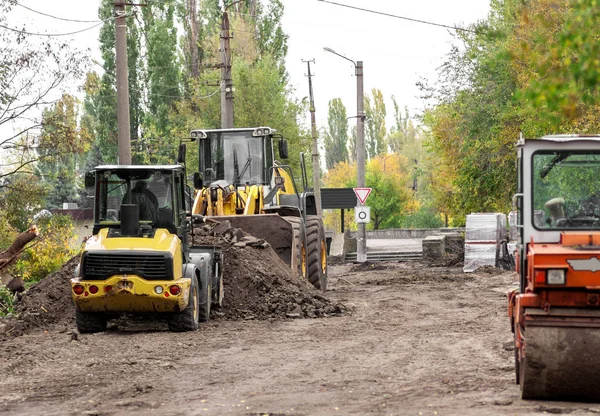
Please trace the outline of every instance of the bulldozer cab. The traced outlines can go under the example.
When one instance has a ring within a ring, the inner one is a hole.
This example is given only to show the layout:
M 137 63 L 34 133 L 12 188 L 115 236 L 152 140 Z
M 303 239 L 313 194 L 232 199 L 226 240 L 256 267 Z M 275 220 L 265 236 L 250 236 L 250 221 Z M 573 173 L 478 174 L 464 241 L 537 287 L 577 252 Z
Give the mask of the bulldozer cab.
M 219 181 L 225 181 L 236 186 L 245 185 L 267 185 L 271 183 L 274 158 L 273 136 L 275 131 L 268 127 L 247 129 L 207 130 L 195 130 L 191 132 L 191 138 L 199 140 L 199 171 L 202 176 L 204 187 Z
M 152 166 L 117 166 L 100 166 L 86 174 L 86 186 L 94 186 L 94 235 L 102 228 L 121 229 L 126 221 L 124 207 L 131 207 L 136 212 L 140 227 L 147 230 L 163 228 L 174 234 L 178 233 L 185 219 L 185 179 L 183 167 L 178 165 Z

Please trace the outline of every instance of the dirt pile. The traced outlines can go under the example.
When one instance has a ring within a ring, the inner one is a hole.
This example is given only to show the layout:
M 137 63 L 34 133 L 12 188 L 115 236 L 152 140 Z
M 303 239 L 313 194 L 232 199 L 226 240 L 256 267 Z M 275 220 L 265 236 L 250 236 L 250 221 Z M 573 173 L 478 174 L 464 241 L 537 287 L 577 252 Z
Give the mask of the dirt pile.
M 194 234 L 190 236 L 190 242 L 196 245 L 216 245 L 222 248 L 224 263 L 223 271 L 225 299 L 222 308 L 212 311 L 211 318 L 232 320 L 245 319 L 295 318 L 310 318 L 343 314 L 345 310 L 343 305 L 334 304 L 305 281 L 299 279 L 291 269 L 281 261 L 270 245 L 263 240 L 259 240 L 238 229 L 233 229 L 228 221 L 218 223 L 208 223 L 194 229 Z M 76 255 L 58 271 L 48 276 L 32 287 L 22 297 L 15 307 L 19 317 L 9 322 L 8 335 L 18 335 L 36 328 L 44 329 L 55 324 L 63 325 L 67 328 L 73 327 L 74 315 L 69 281 L 79 260 Z
M 345 310 L 344 305 L 334 304 L 306 281 L 302 280 L 285 264 L 265 241 L 252 237 L 241 230 L 232 228 L 228 221 L 217 224 L 208 224 L 195 228 L 192 241 L 196 245 L 219 245 L 223 250 L 223 276 L 225 297 L 221 310 L 213 313 L 226 319 L 310 318 L 342 314 Z
M 49 275 L 33 286 L 24 294 L 20 298 L 14 309 L 19 318 L 10 322 L 10 329 L 6 330 L 9 335 L 19 335 L 35 328 L 46 328 L 53 324 L 61 323 L 68 327 L 74 322 L 74 307 L 71 300 L 71 292 L 69 279 L 73 277 L 75 268 L 79 261 L 78 256 L 74 256 L 58 271 Z

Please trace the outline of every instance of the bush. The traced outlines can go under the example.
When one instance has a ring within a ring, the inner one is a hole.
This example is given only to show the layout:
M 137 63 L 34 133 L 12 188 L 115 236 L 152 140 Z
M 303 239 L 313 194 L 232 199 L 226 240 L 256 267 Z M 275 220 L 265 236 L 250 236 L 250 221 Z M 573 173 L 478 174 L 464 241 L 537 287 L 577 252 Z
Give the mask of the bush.
M 427 207 L 421 206 L 419 210 L 406 216 L 402 222 L 402 228 L 440 228 L 444 227 L 444 223 L 440 215 L 431 208 Z
M 15 313 L 14 308 L 14 301 L 15 295 L 3 285 L 0 285 L 0 317 L 5 317 L 11 315 Z
M 58 270 L 77 252 L 71 248 L 75 238 L 74 227 L 71 217 L 64 215 L 53 215 L 39 218 L 37 226 L 38 226 L 40 233 L 37 240 L 26 250 L 12 271 L 14 275 L 20 276 L 23 280 L 33 282 L 38 281 L 49 274 Z
M 0 211 L 0 251 L 7 249 L 12 243 L 18 234 L 17 230 L 11 226 L 4 211 Z

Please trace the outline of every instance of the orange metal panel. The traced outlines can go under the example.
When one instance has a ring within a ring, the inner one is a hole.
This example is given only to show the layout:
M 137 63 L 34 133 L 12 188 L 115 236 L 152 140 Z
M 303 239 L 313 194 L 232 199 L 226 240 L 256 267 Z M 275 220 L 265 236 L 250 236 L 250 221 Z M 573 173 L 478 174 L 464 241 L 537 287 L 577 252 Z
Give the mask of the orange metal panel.
M 563 232 L 561 235 L 561 241 L 562 245 L 567 246 L 572 246 L 593 245 L 593 241 L 594 237 L 600 238 L 600 235 L 596 233 L 584 232 L 571 232 L 567 233 Z
M 582 288 L 600 286 L 600 270 L 574 270 L 569 261 L 572 260 L 584 260 L 597 259 L 600 263 L 600 249 L 587 250 L 577 249 L 573 246 L 568 247 L 558 244 L 539 244 L 529 250 L 528 257 L 528 279 L 533 285 L 532 289 L 549 288 L 561 289 L 566 287 L 571 288 Z M 535 279 L 535 282 L 531 282 L 531 277 L 533 277 L 536 269 L 548 269 L 550 268 L 561 268 L 566 270 L 566 285 L 555 286 L 546 284 L 540 280 Z M 588 241 L 592 241 L 592 234 L 579 233 L 588 237 Z M 575 238 L 570 240 L 571 242 L 578 241 Z M 567 235 L 563 233 L 563 237 Z

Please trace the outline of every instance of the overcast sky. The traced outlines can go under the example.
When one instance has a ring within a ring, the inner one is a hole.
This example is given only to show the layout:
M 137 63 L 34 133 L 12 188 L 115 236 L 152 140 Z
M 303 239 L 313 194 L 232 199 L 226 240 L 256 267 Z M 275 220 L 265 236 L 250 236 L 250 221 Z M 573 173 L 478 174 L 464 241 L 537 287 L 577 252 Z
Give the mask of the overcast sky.
M 423 108 L 416 82 L 423 78 L 435 79 L 436 69 L 450 50 L 453 39 L 453 31 L 443 28 L 365 12 L 334 5 L 315 0 L 283 0 L 285 11 L 283 22 L 284 30 L 290 35 L 287 68 L 297 95 L 303 97 L 308 95 L 308 83 L 304 75 L 308 72 L 301 60 L 315 59 L 313 84 L 317 121 L 320 126 L 326 123 L 328 102 L 335 97 L 341 98 L 347 108 L 348 116 L 356 116 L 356 81 L 353 64 L 322 49 L 326 46 L 355 61 L 362 60 L 364 67 L 364 93 L 370 92 L 372 88 L 379 88 L 386 98 L 388 129 L 394 112 L 390 96 L 394 95 L 400 106 L 408 106 L 412 115 Z M 453 26 L 464 26 L 486 18 L 489 12 L 489 0 L 368 0 L 331 0 L 334 2 L 405 17 Z
M 356 114 L 356 81 L 353 64 L 322 49 L 326 46 L 355 61 L 364 61 L 364 81 L 365 93 L 375 88 L 381 89 L 386 99 L 389 130 L 393 109 L 390 98 L 393 94 L 401 106 L 408 106 L 412 115 L 424 107 L 418 98 L 419 92 L 415 84 L 422 78 L 435 79 L 436 68 L 442 63 L 453 41 L 452 30 L 346 8 L 316 0 L 282 0 L 285 7 L 283 26 L 285 32 L 289 35 L 287 67 L 297 98 L 308 97 L 307 69 L 302 60 L 315 59 L 313 85 L 318 126 L 322 127 L 326 122 L 328 101 L 337 97 L 342 98 L 350 117 Z M 331 0 L 337 3 L 364 8 L 395 15 L 453 26 L 464 26 L 486 18 L 489 11 L 489 0 L 419 0 Z M 78 23 L 61 21 L 34 13 L 22 7 L 15 7 L 8 20 L 9 26 L 45 33 L 63 33 L 91 27 L 94 23 Z M 96 20 L 99 0 L 74 1 L 70 0 L 19 0 L 23 4 L 38 11 L 56 16 L 84 20 Z M 89 47 L 94 58 L 99 60 L 98 43 L 99 27 L 67 38 L 80 47 Z

